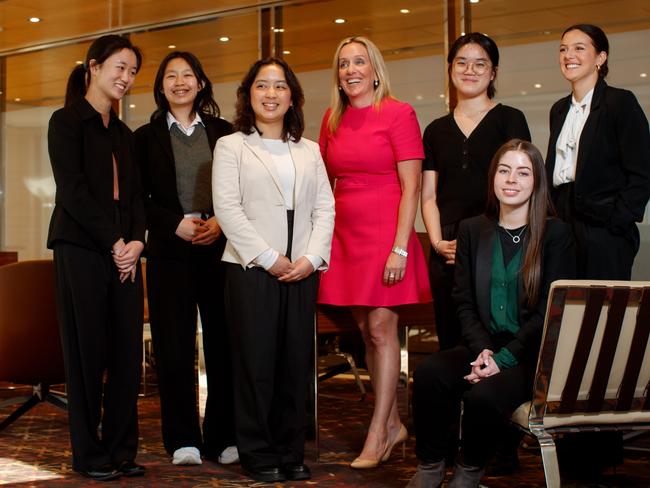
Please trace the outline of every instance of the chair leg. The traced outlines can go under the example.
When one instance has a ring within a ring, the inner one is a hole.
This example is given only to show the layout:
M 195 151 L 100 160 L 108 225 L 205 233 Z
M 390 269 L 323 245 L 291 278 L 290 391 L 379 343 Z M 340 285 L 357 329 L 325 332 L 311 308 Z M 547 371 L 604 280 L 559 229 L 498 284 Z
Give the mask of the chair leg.
M 4 430 L 7 427 L 20 417 L 40 402 L 41 400 L 38 395 L 33 395 L 24 403 L 4 420 L 0 424 L 0 431 Z
M 364 401 L 366 397 L 366 392 L 365 388 L 361 379 L 353 357 L 351 354 L 342 352 L 338 354 L 342 354 L 348 362 L 350 369 L 354 375 L 356 383 L 361 393 L 361 401 Z
M 540 445 L 543 465 L 547 488 L 561 488 L 561 480 L 557 455 L 556 448 L 553 437 L 549 434 L 542 430 L 540 431 L 533 431 L 537 438 Z

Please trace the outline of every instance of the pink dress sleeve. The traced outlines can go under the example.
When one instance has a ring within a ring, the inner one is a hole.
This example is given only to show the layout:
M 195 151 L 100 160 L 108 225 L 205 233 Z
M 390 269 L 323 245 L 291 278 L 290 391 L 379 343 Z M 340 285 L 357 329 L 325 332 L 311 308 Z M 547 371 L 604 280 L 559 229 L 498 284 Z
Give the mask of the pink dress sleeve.
M 332 110 L 328 108 L 322 120 L 320 131 L 319 140 L 319 144 L 321 155 L 325 163 L 327 163 L 326 155 L 327 151 L 328 135 L 328 130 L 327 125 Z
M 411 160 L 420 160 L 424 159 L 424 153 L 420 128 L 414 109 L 408 103 L 396 102 L 392 108 L 392 121 L 390 127 L 390 135 L 391 143 L 396 162 Z

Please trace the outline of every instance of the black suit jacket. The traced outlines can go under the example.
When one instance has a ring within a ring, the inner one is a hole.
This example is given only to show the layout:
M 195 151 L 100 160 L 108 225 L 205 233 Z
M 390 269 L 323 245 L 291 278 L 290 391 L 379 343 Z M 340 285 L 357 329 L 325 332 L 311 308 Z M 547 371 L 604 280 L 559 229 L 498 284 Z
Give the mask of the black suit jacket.
M 647 119 L 632 92 L 608 86 L 604 80 L 599 79 L 594 89 L 590 113 L 584 125 L 580 138 L 575 181 L 575 209 L 586 221 L 607 227 L 616 234 L 636 232 L 634 222 L 642 221 L 650 193 L 650 134 Z M 550 113 L 550 136 L 546 162 L 548 178 L 552 196 L 554 192 L 552 182 L 556 156 L 556 144 L 571 103 L 571 94 L 554 104 Z
M 492 257 L 495 240 L 498 238 L 495 220 L 482 215 L 461 221 L 458 235 L 453 296 L 456 303 L 463 341 L 473 354 L 477 355 L 484 349 L 489 349 L 495 352 L 489 330 L 490 318 L 490 292 Z M 527 308 L 521 277 L 518 281 L 519 289 L 519 329 L 512 341 L 505 346 L 517 359 L 535 363 L 540 344 L 550 284 L 557 279 L 569 279 L 575 276 L 575 259 L 572 235 L 569 225 L 557 219 L 553 218 L 547 220 L 543 246 L 541 286 L 538 304 L 532 309 Z
M 139 174 L 134 155 L 133 133 L 111 110 L 108 128 L 104 127 L 101 116 L 84 98 L 64 108 L 57 110 L 52 116 L 49 123 L 48 142 L 49 153 L 56 185 L 55 208 L 51 219 L 47 245 L 51 249 L 57 241 L 64 241 L 101 252 L 110 252 L 114 243 L 121 237 L 127 242 L 137 240 L 144 242 L 145 218 L 140 187 Z M 115 154 L 118 167 L 121 226 L 115 222 L 113 192 L 113 153 Z
M 178 237 L 175 232 L 184 215 L 178 196 L 174 156 L 166 116 L 162 115 L 136 130 L 135 134 L 137 158 L 141 169 L 148 231 L 147 246 L 147 254 L 151 256 L 180 257 L 187 257 L 192 249 L 192 244 Z M 232 133 L 232 125 L 223 119 L 200 114 L 206 130 L 211 152 L 213 150 L 219 137 Z M 222 250 L 225 245 L 225 238 L 223 234 L 210 248 L 218 248 Z

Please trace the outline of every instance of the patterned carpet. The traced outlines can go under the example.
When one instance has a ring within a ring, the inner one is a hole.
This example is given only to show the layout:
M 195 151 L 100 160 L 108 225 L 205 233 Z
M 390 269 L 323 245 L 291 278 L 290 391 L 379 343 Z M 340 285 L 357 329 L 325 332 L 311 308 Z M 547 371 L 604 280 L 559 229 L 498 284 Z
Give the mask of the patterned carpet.
M 314 440 L 308 443 L 308 463 L 312 469 L 313 480 L 300 483 L 288 483 L 283 486 L 354 487 L 403 487 L 414 472 L 417 461 L 413 453 L 414 437 L 410 438 L 406 446 L 406 457 L 402 458 L 401 449 L 396 449 L 389 461 L 378 469 L 365 471 L 354 471 L 347 467 L 362 445 L 372 406 L 371 394 L 361 403 L 353 380 L 339 376 L 321 384 L 319 399 L 320 429 L 320 462 L 316 464 L 316 449 Z M 0 485 L 22 487 L 62 487 L 103 485 L 90 482 L 71 471 L 71 459 L 66 413 L 48 404 L 41 404 L 0 433 Z M 147 476 L 137 479 L 123 479 L 111 483 L 112 486 L 147 487 L 212 487 L 275 486 L 269 484 L 253 483 L 240 474 L 238 466 L 226 467 L 209 462 L 197 467 L 177 467 L 172 465 L 161 444 L 158 396 L 150 396 L 139 400 L 141 442 L 137 461 L 147 466 Z M 627 452 L 624 464 L 618 468 L 616 473 L 610 472 L 596 482 L 570 482 L 563 486 L 616 487 L 633 487 L 650 486 L 650 457 L 647 452 Z M 536 451 L 520 449 L 522 469 L 514 476 L 484 479 L 483 484 L 491 488 L 522 487 L 542 487 L 544 483 L 540 457 Z M 12 411 L 10 407 L 0 408 L 0 420 Z M 5 391 L 0 393 L 1 398 L 12 396 Z

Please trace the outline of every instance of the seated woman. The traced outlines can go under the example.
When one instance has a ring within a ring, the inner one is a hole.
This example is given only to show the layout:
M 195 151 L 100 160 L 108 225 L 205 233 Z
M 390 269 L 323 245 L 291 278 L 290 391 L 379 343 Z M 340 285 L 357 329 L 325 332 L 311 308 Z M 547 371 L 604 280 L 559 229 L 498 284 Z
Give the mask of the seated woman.
M 462 331 L 463 345 L 434 354 L 419 366 L 414 376 L 413 408 L 416 431 L 416 453 L 421 462 L 408 487 L 437 487 L 442 483 L 445 473 L 445 458 L 458 436 L 458 423 L 461 399 L 463 404 L 461 449 L 449 487 L 477 487 L 492 450 L 492 441 L 503 431 L 512 412 L 529 398 L 540 344 L 549 288 L 552 281 L 573 276 L 575 263 L 571 231 L 565 223 L 550 217 L 552 207 L 549 200 L 543 159 L 538 149 L 527 141 L 513 139 L 499 148 L 492 160 L 488 175 L 489 187 L 486 214 L 462 221 L 459 229 L 453 294 Z

